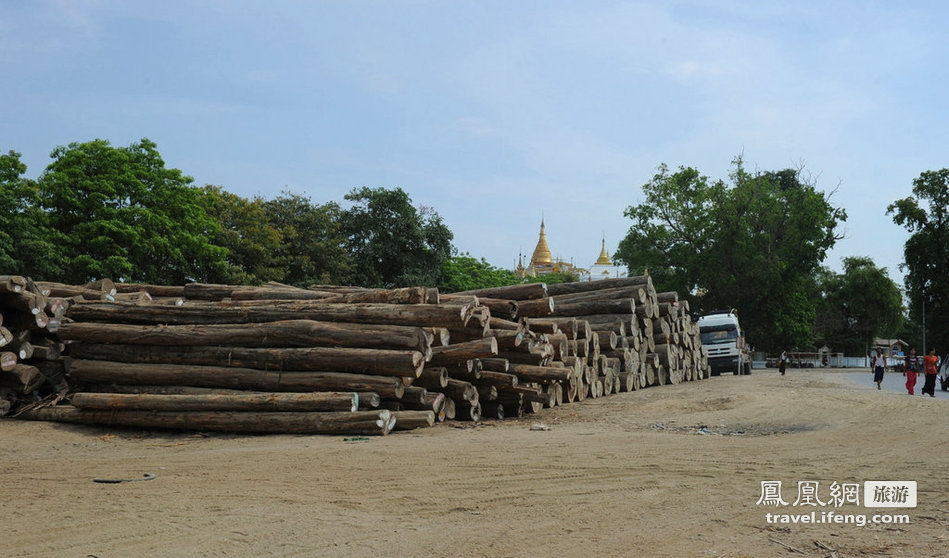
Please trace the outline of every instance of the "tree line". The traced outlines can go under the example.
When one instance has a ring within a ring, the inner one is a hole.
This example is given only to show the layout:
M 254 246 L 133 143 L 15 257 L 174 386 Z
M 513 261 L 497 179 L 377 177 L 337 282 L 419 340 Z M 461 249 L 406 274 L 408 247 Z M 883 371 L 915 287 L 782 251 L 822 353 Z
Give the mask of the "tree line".
M 27 169 L 14 150 L 0 156 L 0 273 L 29 275 L 37 279 L 79 284 L 98 278 L 157 284 L 211 283 L 256 284 L 273 281 L 304 287 L 314 284 L 345 284 L 371 287 L 436 286 L 449 292 L 518 283 L 514 273 L 455 249 L 451 230 L 433 208 L 416 207 L 403 189 L 356 187 L 339 202 L 318 203 L 286 190 L 272 199 L 242 197 L 215 185 L 198 186 L 180 170 L 166 167 L 154 142 L 144 139 L 122 148 L 100 139 L 58 147 L 51 154 L 52 161 L 35 180 L 24 177 Z M 633 274 L 650 273 L 658 290 L 675 290 L 688 299 L 695 313 L 735 307 L 753 345 L 770 353 L 784 348 L 810 350 L 825 343 L 836 350 L 860 355 L 875 336 L 899 336 L 919 345 L 924 304 L 929 345 L 949 349 L 947 296 L 949 292 L 949 170 L 923 172 L 914 183 L 913 195 L 885 208 L 897 223 L 911 231 L 905 255 L 905 293 L 868 257 L 846 258 L 840 274 L 822 265 L 828 252 L 841 237 L 837 227 L 847 219 L 846 210 L 833 204 L 833 192 L 821 192 L 796 169 L 750 172 L 737 157 L 726 180 L 712 180 L 689 166 L 672 171 L 663 164 L 642 188 L 643 201 L 624 210 L 632 225 L 613 257 Z M 576 277 L 546 276 L 530 280 L 561 281 Z
M 941 350 L 949 350 L 949 216 L 949 170 L 923 172 L 914 183 L 913 195 L 880 209 L 910 231 L 901 268 L 907 272 L 904 291 L 869 257 L 845 257 L 840 274 L 823 265 L 828 251 L 842 238 L 837 229 L 847 218 L 846 209 L 833 204 L 833 192 L 822 192 L 806 179 L 801 169 L 750 172 L 739 157 L 735 159 L 727 180 L 713 180 L 688 166 L 672 171 L 664 164 L 643 188 L 644 201 L 626 208 L 625 215 L 633 221 L 628 234 L 620 244 L 614 258 L 629 267 L 631 273 L 649 272 L 658 290 L 674 290 L 686 296 L 693 310 L 699 314 L 721 309 L 736 309 L 752 345 L 771 354 L 786 348 L 812 352 L 825 343 L 835 351 L 863 355 L 876 337 L 900 338 L 921 348 L 923 326 L 922 309 L 925 302 L 927 343 Z
M 452 233 L 434 209 L 414 207 L 408 194 L 401 189 L 358 187 L 345 196 L 347 209 L 335 202 L 316 203 L 301 195 L 285 191 L 273 199 L 245 198 L 213 185 L 198 187 L 178 169 L 167 168 L 154 142 L 145 138 L 127 147 L 115 147 L 103 139 L 57 147 L 51 154 L 52 161 L 36 180 L 23 177 L 27 169 L 14 150 L 0 157 L 0 273 L 29 275 L 37 279 L 78 284 L 104 276 L 120 281 L 178 285 L 193 281 L 252 285 L 273 281 L 304 287 L 313 284 L 348 284 L 375 287 L 418 285 L 437 286 L 459 281 L 452 274 L 466 263 L 489 275 L 481 278 L 488 283 L 511 279 L 481 260 L 453 253 Z

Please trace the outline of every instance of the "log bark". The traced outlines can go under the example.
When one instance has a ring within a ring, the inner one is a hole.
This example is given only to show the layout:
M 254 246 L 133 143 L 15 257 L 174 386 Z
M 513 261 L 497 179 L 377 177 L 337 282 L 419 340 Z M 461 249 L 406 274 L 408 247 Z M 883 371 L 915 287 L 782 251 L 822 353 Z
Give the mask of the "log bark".
M 501 372 L 483 371 L 479 383 L 483 385 L 492 385 L 503 388 L 504 387 L 513 387 L 518 385 L 518 377 L 513 374 Z
M 427 303 L 429 289 L 425 287 L 410 287 L 391 289 L 368 289 L 346 293 L 335 293 L 296 288 L 244 287 L 236 287 L 231 293 L 231 300 L 320 300 L 324 302 L 341 304 L 356 303 L 418 304 Z
M 516 319 L 519 314 L 519 302 L 512 300 L 484 297 L 474 297 L 480 305 L 487 307 L 490 311 L 491 315 L 508 320 Z M 443 295 L 443 301 L 448 302 L 463 303 L 475 295 Z
M 506 373 L 509 371 L 509 362 L 507 359 L 499 358 L 484 358 L 480 359 L 483 371 L 488 371 Z
M 17 293 L 22 292 L 27 285 L 27 281 L 26 277 L 15 275 L 0 275 L 0 292 L 11 293 Z
M 64 340 L 99 343 L 182 346 L 216 345 L 250 347 L 311 347 L 315 346 L 396 349 L 411 349 L 426 353 L 432 345 L 433 335 L 420 327 L 408 326 L 391 326 L 372 324 L 358 324 L 304 320 L 286 320 L 254 324 L 172 325 L 141 325 L 76 322 L 62 324 L 58 332 L 59 337 Z
M 561 304 L 585 301 L 604 300 L 632 299 L 638 304 L 644 303 L 648 296 L 647 289 L 642 285 L 634 285 L 630 286 L 597 290 L 559 295 L 554 297 L 557 305 Z
M 442 366 L 432 366 L 426 364 L 421 374 L 413 384 L 432 389 L 436 389 L 446 387 L 449 377 L 447 368 Z
M 176 364 L 135 364 L 101 361 L 72 359 L 68 361 L 68 371 L 73 381 L 99 383 L 114 383 L 118 384 L 190 386 L 265 391 L 297 392 L 316 391 L 373 391 L 384 397 L 400 399 L 404 394 L 404 385 L 401 378 L 394 377 L 339 373 L 301 372 L 268 372 L 255 369 L 229 367 L 195 366 Z
M 521 331 L 524 326 L 520 323 L 503 319 L 495 316 L 492 316 L 489 320 L 488 324 L 489 326 L 489 330 L 504 330 Z
M 651 277 L 647 275 L 621 278 L 607 279 L 585 282 L 560 283 L 547 286 L 547 291 L 550 296 L 557 296 L 572 293 L 592 291 L 604 289 L 623 287 L 634 285 L 642 285 L 649 289 L 653 290 Z
M 448 385 L 441 391 L 449 397 L 456 400 L 477 401 L 478 393 L 474 385 L 466 381 L 449 378 Z
M 375 349 L 340 348 L 250 348 L 238 347 L 188 346 L 172 347 L 141 345 L 100 344 L 72 343 L 70 347 L 70 355 L 80 359 L 134 363 L 173 364 L 212 366 L 228 366 L 269 370 L 314 371 L 344 372 L 403 377 L 418 377 L 423 367 L 423 355 L 416 351 L 399 351 Z
M 576 318 L 531 318 L 525 320 L 525 324 L 530 331 L 552 334 L 561 333 L 567 335 L 569 339 L 576 339 L 578 336 L 578 324 Z
M 484 402 L 495 401 L 498 396 L 498 390 L 496 386 L 490 385 L 481 385 L 476 387 L 479 395 L 478 400 Z
M 481 420 L 481 406 L 479 401 L 472 402 L 461 400 L 455 400 L 455 419 L 459 420 L 472 421 L 477 422 Z
M 597 331 L 596 334 L 599 340 L 600 351 L 611 350 L 616 350 L 618 341 L 616 332 L 612 331 Z
M 395 419 L 395 423 L 394 430 L 401 431 L 413 430 L 419 428 L 430 427 L 434 425 L 436 417 L 435 411 L 427 410 L 404 410 L 391 413 Z
M 533 299 L 544 298 L 548 296 L 548 286 L 544 283 L 529 283 L 506 286 L 464 291 L 454 294 L 469 294 L 484 297 L 513 300 L 520 301 Z
M 27 394 L 31 393 L 40 387 L 46 378 L 37 367 L 21 363 L 16 363 L 10 371 L 0 369 L 0 387 L 7 387 L 12 389 L 21 394 Z
M 536 366 L 521 364 L 510 364 L 510 373 L 518 377 L 519 382 L 532 382 L 541 383 L 560 382 L 567 381 L 573 377 L 573 368 L 560 368 L 545 366 Z
M 426 400 L 429 391 L 423 387 L 414 385 L 405 387 L 405 393 L 401 399 L 402 401 L 417 405 L 422 405 Z
M 358 408 L 358 395 L 352 392 L 284 393 L 257 393 L 230 395 L 211 394 L 197 395 L 118 394 L 112 393 L 77 393 L 72 396 L 71 403 L 77 408 L 107 410 L 200 411 L 285 411 L 289 412 L 342 411 L 355 412 Z
M 498 343 L 495 337 L 487 337 L 457 344 L 452 344 L 442 347 L 436 347 L 432 348 L 432 355 L 431 359 L 427 364 L 431 366 L 443 366 L 467 360 L 493 356 L 498 354 Z
M 536 318 L 549 316 L 559 311 L 555 307 L 555 303 L 553 298 L 548 297 L 526 301 L 521 301 L 518 305 L 518 316 L 522 318 Z
M 308 301 L 263 301 L 265 304 L 222 303 L 173 306 L 158 304 L 144 304 L 89 302 L 77 302 L 66 311 L 66 316 L 76 321 L 94 321 L 116 323 L 181 325 L 188 324 L 260 323 L 294 319 L 306 319 L 320 321 L 432 327 L 463 327 L 474 315 L 474 308 L 466 305 L 430 304 L 337 304 Z M 482 324 L 486 323 L 490 316 L 482 316 Z
M 482 368 L 480 364 L 480 360 L 474 359 L 451 365 L 445 367 L 449 378 L 453 378 L 468 381 L 474 381 L 480 378 Z
M 486 402 L 482 401 L 481 404 L 481 414 L 482 418 L 502 420 L 507 417 L 505 410 L 505 404 L 497 401 Z
M 364 434 L 383 435 L 388 433 L 391 426 L 391 413 L 387 410 L 348 412 L 179 412 L 85 410 L 69 406 L 59 406 L 31 410 L 20 414 L 19 418 L 26 419 L 125 427 L 169 429 L 199 431 L 215 431 L 249 433 L 346 434 Z

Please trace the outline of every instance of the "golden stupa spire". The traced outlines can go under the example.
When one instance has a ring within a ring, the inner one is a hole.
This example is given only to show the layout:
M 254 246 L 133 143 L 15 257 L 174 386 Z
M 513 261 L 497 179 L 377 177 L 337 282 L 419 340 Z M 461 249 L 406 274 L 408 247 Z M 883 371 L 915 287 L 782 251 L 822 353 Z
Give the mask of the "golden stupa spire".
M 602 242 L 601 252 L 594 265 L 612 265 L 607 253 L 605 246 L 605 235 Z
M 533 266 L 542 265 L 550 265 L 553 263 L 550 250 L 545 237 L 545 225 L 542 217 L 539 239 L 532 256 L 531 263 Z

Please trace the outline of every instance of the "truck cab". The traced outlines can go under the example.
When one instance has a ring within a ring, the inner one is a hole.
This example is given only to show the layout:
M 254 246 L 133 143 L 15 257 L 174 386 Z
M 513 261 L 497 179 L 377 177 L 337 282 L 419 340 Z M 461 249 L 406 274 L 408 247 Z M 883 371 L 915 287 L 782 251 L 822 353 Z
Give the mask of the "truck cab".
M 751 374 L 751 359 L 743 331 L 740 326 L 736 311 L 728 310 L 701 316 L 698 320 L 702 344 L 707 356 L 712 375 L 719 375 L 723 372 L 731 371 L 734 375 Z

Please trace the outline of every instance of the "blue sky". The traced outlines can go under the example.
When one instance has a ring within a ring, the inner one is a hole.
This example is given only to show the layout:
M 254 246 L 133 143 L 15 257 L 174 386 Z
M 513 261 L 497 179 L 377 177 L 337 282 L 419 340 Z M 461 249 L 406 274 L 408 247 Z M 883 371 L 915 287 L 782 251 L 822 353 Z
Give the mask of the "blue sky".
M 825 263 L 838 270 L 843 256 L 871 256 L 897 280 L 906 233 L 885 214 L 886 205 L 911 193 L 912 181 L 921 171 L 949 166 L 946 161 L 948 36 L 943 29 L 949 10 L 941 2 L 675 2 L 426 2 L 418 1 L 258 2 L 0 1 L 0 149 L 21 151 L 32 178 L 44 169 L 55 146 L 101 138 L 125 146 L 145 136 L 156 142 L 168 166 L 180 168 L 199 184 L 216 184 L 244 196 L 273 197 L 285 189 L 312 197 L 314 202 L 339 201 L 355 186 L 402 187 L 419 204 L 435 208 L 455 234 L 455 246 L 499 266 L 513 268 L 519 251 L 532 252 L 542 214 L 553 256 L 589 266 L 598 256 L 603 235 L 611 252 L 629 228 L 623 208 L 641 201 L 641 188 L 660 164 L 693 166 L 712 178 L 726 178 L 732 158 L 742 153 L 747 166 L 767 171 L 799 166 L 849 214 L 842 239 Z

